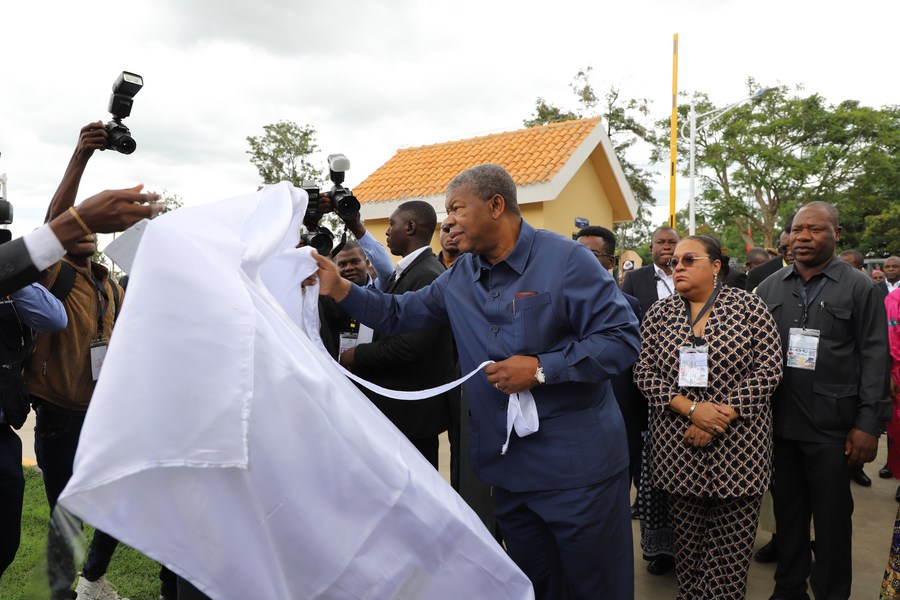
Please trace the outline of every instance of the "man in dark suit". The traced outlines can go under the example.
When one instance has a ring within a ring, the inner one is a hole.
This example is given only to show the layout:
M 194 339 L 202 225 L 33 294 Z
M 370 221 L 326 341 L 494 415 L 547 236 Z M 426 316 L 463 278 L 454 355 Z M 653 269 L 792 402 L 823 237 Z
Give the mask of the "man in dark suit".
M 653 303 L 674 293 L 674 284 L 672 280 L 672 273 L 667 264 L 669 260 L 673 255 L 675 247 L 680 239 L 676 231 L 668 226 L 662 226 L 653 232 L 651 240 L 651 248 L 652 264 L 645 266 L 626 275 L 622 287 L 624 293 L 636 297 L 640 302 L 642 313 L 646 314 Z
M 750 270 L 748 273 L 745 290 L 754 292 L 761 282 L 782 268 L 793 263 L 793 257 L 790 251 L 789 242 L 789 234 L 793 219 L 793 215 L 786 220 L 784 230 L 780 233 L 778 250 L 779 256 Z
M 451 381 L 455 373 L 451 331 L 448 324 L 392 336 L 375 334 L 371 343 L 360 344 L 341 353 L 340 363 L 356 374 L 382 387 L 399 390 L 419 390 L 434 387 Z M 387 246 L 392 253 L 402 257 L 385 290 L 389 294 L 400 294 L 426 287 L 446 270 L 429 248 L 437 223 L 435 210 L 426 202 L 412 201 L 401 204 L 390 218 L 387 233 Z M 438 468 L 438 435 L 449 426 L 449 398 L 446 393 L 425 400 L 407 401 L 389 399 L 368 390 L 362 390 L 434 466 Z
M 674 549 L 668 515 L 666 494 L 659 490 L 652 490 L 647 482 L 641 482 L 639 477 L 639 493 L 632 510 L 633 515 L 641 518 L 641 545 L 647 565 L 648 572 L 655 575 L 662 575 L 674 568 Z M 625 276 L 621 290 L 627 295 L 634 295 L 640 302 L 641 312 L 639 318 L 646 314 L 654 303 L 673 294 L 674 290 L 673 274 L 668 264 L 680 239 L 676 231 L 672 227 L 664 226 L 654 231 L 651 238 L 651 264 L 631 272 Z M 642 397 L 641 402 L 644 411 L 643 418 L 646 423 L 647 416 L 647 399 Z M 649 471 L 649 462 L 642 467 L 645 474 Z

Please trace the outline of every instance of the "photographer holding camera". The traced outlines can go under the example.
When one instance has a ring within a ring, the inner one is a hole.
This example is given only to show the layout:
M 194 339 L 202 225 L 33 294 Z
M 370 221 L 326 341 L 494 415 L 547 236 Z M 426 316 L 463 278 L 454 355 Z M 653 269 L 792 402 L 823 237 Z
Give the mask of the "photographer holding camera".
M 68 212 L 82 229 L 80 238 L 64 243 L 66 255 L 47 270 L 41 281 L 63 304 L 69 324 L 62 332 L 36 334 L 33 355 L 25 371 L 25 382 L 36 410 L 35 452 L 42 475 L 51 512 L 72 474 L 75 455 L 84 420 L 124 292 L 110 277 L 107 269 L 91 260 L 96 249 L 96 236 L 73 206 L 82 175 L 95 151 L 107 148 L 108 132 L 101 122 L 93 122 L 81 128 L 78 144 L 59 187 L 51 200 L 46 217 L 51 221 Z M 77 590 L 78 598 L 85 600 L 96 598 L 119 598 L 106 582 L 104 575 L 118 542 L 101 531 L 96 530 Z M 52 598 L 72 598 L 70 586 L 75 574 L 74 558 L 67 543 L 59 539 L 59 534 L 51 524 L 48 540 L 48 569 L 51 575 Z

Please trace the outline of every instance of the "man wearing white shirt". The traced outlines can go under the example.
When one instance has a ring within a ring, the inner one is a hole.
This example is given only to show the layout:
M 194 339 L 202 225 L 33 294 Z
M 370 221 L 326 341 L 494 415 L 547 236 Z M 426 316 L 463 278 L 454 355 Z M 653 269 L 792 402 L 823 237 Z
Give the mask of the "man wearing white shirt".
M 885 279 L 884 283 L 888 294 L 889 294 L 900 287 L 900 257 L 896 256 L 891 256 L 886 259 L 883 268 Z
M 625 277 L 622 286 L 622 291 L 637 298 L 641 305 L 642 314 L 646 314 L 652 304 L 673 294 L 674 290 L 673 274 L 669 268 L 668 263 L 680 238 L 674 229 L 664 225 L 653 232 L 651 240 L 651 248 L 652 264 L 646 266 L 631 272 Z

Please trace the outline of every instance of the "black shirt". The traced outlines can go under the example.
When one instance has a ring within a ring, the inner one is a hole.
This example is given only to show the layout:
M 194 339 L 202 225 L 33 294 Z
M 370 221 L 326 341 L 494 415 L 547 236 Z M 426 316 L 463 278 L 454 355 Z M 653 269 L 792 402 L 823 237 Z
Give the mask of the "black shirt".
M 805 328 L 819 330 L 818 355 L 814 371 L 785 366 L 783 379 L 774 398 L 775 436 L 801 441 L 820 442 L 843 440 L 850 429 L 855 428 L 877 436 L 890 415 L 889 382 L 890 359 L 888 347 L 886 315 L 882 298 L 868 277 L 835 257 L 823 271 L 805 282 L 793 266 L 782 269 L 765 280 L 757 289 L 778 324 L 784 354 L 789 348 L 789 329 L 803 326 L 804 306 L 800 286 L 804 286 L 809 302 L 805 317 Z

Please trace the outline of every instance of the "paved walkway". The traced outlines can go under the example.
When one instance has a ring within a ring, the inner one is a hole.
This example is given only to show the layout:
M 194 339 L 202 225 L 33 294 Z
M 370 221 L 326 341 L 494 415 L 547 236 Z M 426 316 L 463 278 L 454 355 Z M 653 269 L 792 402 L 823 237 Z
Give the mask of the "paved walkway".
M 851 482 L 855 502 L 853 547 L 854 579 L 852 593 L 852 599 L 877 599 L 891 541 L 894 522 L 898 506 L 895 497 L 900 482 L 892 479 L 884 480 L 877 478 L 877 471 L 884 462 L 886 454 L 885 438 L 882 437 L 876 462 L 866 466 L 866 471 L 873 481 L 873 486 L 867 489 Z M 639 600 L 656 600 L 675 597 L 678 590 L 672 573 L 659 577 L 648 574 L 641 554 L 639 544 L 639 526 L 637 521 L 633 521 L 635 573 L 635 598 Z M 753 562 L 749 574 L 747 600 L 767 600 L 772 593 L 774 565 Z M 34 466 L 33 441 L 34 416 L 32 411 L 28 421 L 18 433 L 23 438 L 24 464 Z M 449 445 L 445 434 L 441 438 L 441 473 L 449 480 Z M 769 541 L 769 533 L 761 531 L 756 542 L 757 549 Z

